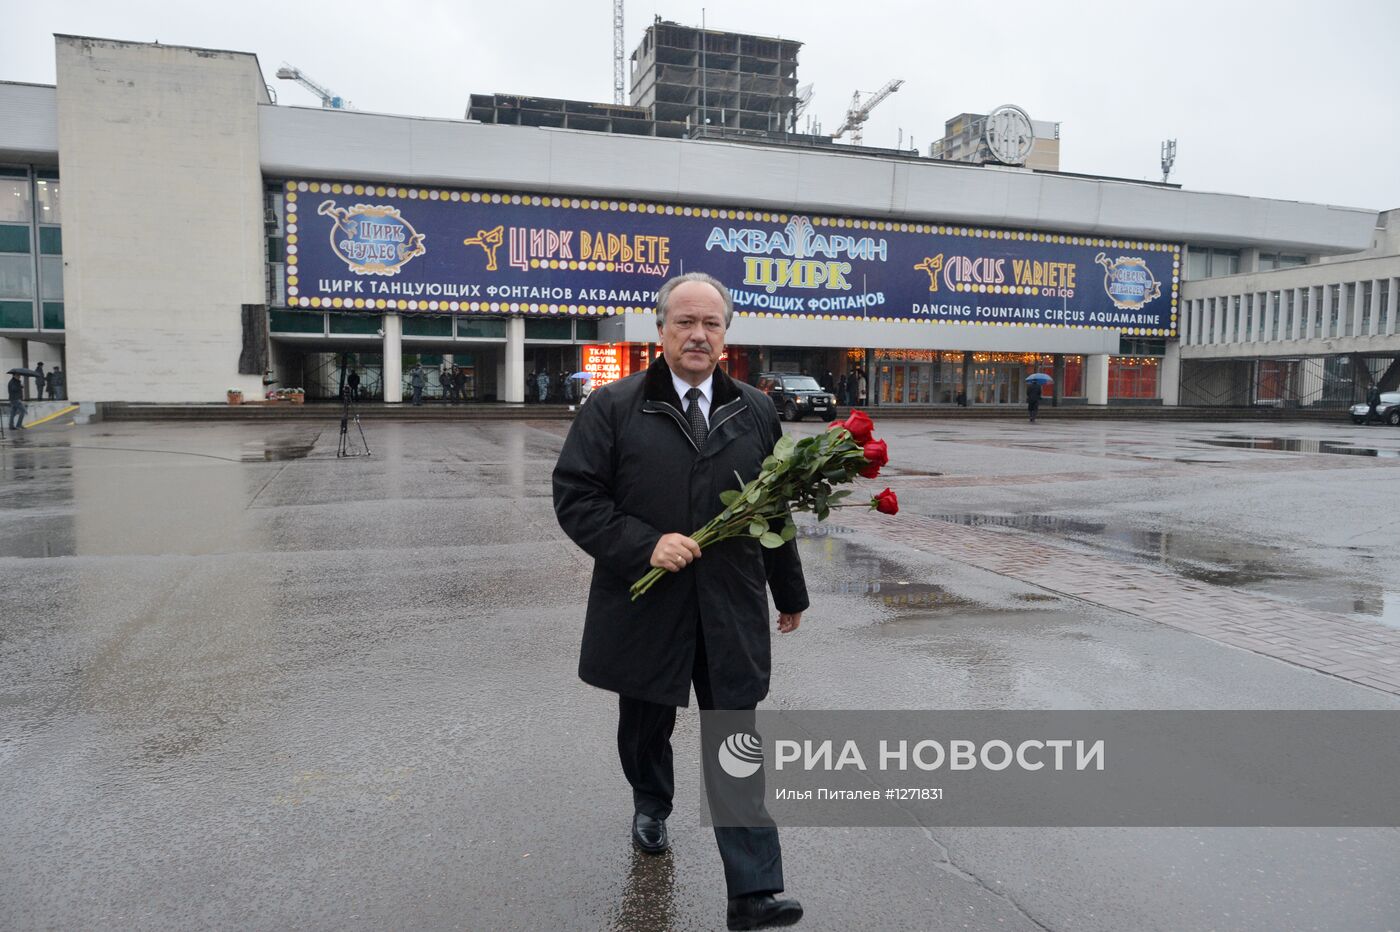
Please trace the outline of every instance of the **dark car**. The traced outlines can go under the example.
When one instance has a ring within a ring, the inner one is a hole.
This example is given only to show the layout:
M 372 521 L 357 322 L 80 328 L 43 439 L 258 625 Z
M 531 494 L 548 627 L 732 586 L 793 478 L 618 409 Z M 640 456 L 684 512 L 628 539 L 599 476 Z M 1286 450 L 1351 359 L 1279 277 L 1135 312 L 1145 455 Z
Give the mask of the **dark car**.
M 1391 425 L 1400 425 L 1400 392 L 1381 392 L 1377 412 L 1381 420 Z M 1369 405 L 1361 403 L 1350 406 L 1350 415 L 1354 424 L 1362 424 L 1367 418 L 1369 411 Z
M 812 376 L 777 373 L 762 373 L 756 386 L 772 398 L 782 420 L 799 421 L 809 413 L 828 419 L 836 417 L 836 404 L 834 395 L 822 388 Z

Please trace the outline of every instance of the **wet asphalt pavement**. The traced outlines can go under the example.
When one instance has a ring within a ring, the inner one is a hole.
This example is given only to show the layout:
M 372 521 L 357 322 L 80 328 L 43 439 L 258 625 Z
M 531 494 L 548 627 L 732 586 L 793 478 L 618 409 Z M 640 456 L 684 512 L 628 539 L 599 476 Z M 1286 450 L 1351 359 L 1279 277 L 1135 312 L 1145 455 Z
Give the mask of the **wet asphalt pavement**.
M 698 726 L 693 710 L 681 713 L 675 738 L 678 794 L 670 855 L 646 859 L 629 848 L 630 795 L 614 758 L 615 697 L 582 685 L 574 674 L 588 564 L 553 523 L 548 480 L 566 422 L 373 423 L 370 457 L 336 461 L 337 422 L 324 424 L 113 424 L 36 430 L 0 448 L 0 928 L 722 929 L 724 881 L 711 833 L 700 825 Z M 894 420 L 879 425 L 896 461 L 887 478 L 906 510 L 1000 533 L 1034 535 L 1114 561 L 1153 564 L 1190 579 L 1400 627 L 1400 429 L 1339 424 L 1208 424 Z M 801 548 L 814 601 L 799 632 L 776 638 L 771 708 L 1400 709 L 1400 698 L 1035 587 L 835 521 L 803 530 Z M 804 929 L 1377 930 L 1400 929 L 1400 829 L 803 829 L 782 833 L 789 892 L 805 903 Z

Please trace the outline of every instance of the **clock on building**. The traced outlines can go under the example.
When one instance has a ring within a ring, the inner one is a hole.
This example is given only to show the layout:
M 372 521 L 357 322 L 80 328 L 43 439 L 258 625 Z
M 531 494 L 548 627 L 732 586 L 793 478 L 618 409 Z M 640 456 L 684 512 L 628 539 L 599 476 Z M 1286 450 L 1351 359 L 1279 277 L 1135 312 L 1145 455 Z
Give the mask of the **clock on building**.
M 1034 142 L 1034 134 L 1030 119 L 1025 111 L 1014 105 L 1004 105 L 996 108 L 986 117 L 984 128 L 984 138 L 990 153 L 997 161 L 1009 165 L 1022 165 L 1030 155 Z

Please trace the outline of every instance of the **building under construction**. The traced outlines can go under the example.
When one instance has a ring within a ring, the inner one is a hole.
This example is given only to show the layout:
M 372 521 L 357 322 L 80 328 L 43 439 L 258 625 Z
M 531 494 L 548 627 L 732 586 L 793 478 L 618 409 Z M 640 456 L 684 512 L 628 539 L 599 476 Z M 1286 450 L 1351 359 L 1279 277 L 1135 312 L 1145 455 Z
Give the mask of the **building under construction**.
M 564 128 L 687 139 L 702 136 L 762 136 L 794 133 L 798 111 L 797 76 L 798 41 L 688 27 L 658 19 L 649 28 L 632 56 L 631 105 L 503 94 L 472 94 L 466 117 L 486 123 Z
M 798 53 L 802 43 L 791 40 L 694 28 L 658 19 L 647 30 L 640 45 L 632 54 L 631 104 L 649 109 L 657 121 L 676 122 L 694 126 L 773 133 L 796 130 Z

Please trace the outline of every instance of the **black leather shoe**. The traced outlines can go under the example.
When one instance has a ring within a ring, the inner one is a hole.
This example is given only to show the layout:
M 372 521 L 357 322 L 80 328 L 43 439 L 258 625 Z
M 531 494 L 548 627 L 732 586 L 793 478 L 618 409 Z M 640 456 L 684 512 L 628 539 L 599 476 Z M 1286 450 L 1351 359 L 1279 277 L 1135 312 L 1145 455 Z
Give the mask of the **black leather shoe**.
M 779 899 L 769 893 L 731 898 L 728 903 L 727 924 L 728 930 L 750 930 L 790 926 L 798 922 L 803 916 L 803 908 L 796 899 Z
M 665 821 L 654 818 L 638 811 L 634 816 L 632 831 L 633 840 L 641 850 L 649 854 L 659 854 L 667 850 L 669 846 L 669 841 Z

